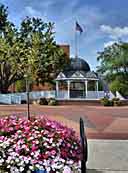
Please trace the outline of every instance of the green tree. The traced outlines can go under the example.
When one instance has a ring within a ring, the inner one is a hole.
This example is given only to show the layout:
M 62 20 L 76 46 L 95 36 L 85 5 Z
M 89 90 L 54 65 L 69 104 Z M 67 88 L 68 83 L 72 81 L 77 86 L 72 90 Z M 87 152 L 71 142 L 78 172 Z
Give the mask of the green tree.
M 21 39 L 26 43 L 26 47 L 29 48 L 31 53 L 26 57 L 31 60 L 36 60 L 36 72 L 34 69 L 34 76 L 33 78 L 37 83 L 52 82 L 53 80 L 59 72 L 63 69 L 67 62 L 67 59 L 65 54 L 62 49 L 58 46 L 54 40 L 54 31 L 53 33 L 54 24 L 50 22 L 48 23 L 44 23 L 41 19 L 37 18 L 31 18 L 27 17 L 21 24 L 20 35 L 21 33 Z
M 2 4 L 0 7 L 0 93 L 7 93 L 9 86 L 17 81 L 23 79 L 25 75 L 30 81 L 35 80 L 39 82 L 44 82 L 49 80 L 52 81 L 57 73 L 62 69 L 65 64 L 66 60 L 64 52 L 57 46 L 54 40 L 53 23 L 45 23 L 40 19 L 26 17 L 21 23 L 21 27 L 18 31 L 15 26 L 8 20 L 8 16 L 7 9 Z
M 17 31 L 12 23 L 8 21 L 7 16 L 7 8 L 5 8 L 2 4 L 0 7 L 0 47 L 0 92 L 2 93 L 6 93 L 7 91 L 9 86 L 17 80 L 22 78 L 23 72 L 24 62 L 23 64 L 22 60 L 24 56 L 24 45 L 18 39 L 18 35 Z
M 99 52 L 99 54 L 97 58 L 98 61 L 100 61 L 100 65 L 97 70 L 99 72 L 104 76 L 106 80 L 110 85 L 110 89 L 115 92 L 116 90 L 120 91 L 123 95 L 127 95 L 128 94 L 126 91 L 128 90 L 128 43 L 121 42 L 119 43 L 114 43 L 114 44 L 110 46 L 105 48 L 102 52 Z M 127 90 L 126 89 L 127 87 Z
M 11 46 L 9 44 L 5 39 L 0 38 L 0 90 L 2 93 L 6 93 L 7 91 L 9 86 L 17 80 L 21 78 L 22 78 L 23 72 L 23 63 L 21 62 L 21 58 L 18 57 L 21 57 L 22 52 L 20 51 L 21 45 L 18 43 L 17 42 Z

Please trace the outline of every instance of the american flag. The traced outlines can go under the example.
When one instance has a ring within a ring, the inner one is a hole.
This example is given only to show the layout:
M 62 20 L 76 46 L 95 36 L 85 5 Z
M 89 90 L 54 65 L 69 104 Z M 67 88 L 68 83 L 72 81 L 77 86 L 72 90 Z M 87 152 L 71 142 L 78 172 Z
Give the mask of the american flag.
M 83 30 L 81 26 L 80 26 L 78 22 L 76 22 L 76 27 L 75 28 L 77 32 L 78 30 L 81 34 L 83 31 Z

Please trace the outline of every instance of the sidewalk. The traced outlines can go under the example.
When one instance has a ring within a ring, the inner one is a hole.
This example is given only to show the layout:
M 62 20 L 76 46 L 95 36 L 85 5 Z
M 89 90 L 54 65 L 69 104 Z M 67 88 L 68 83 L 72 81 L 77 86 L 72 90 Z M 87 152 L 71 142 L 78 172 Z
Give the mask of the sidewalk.
M 88 151 L 89 156 L 87 164 L 87 168 L 89 169 L 87 173 L 125 173 L 123 172 L 128 173 L 128 140 L 88 140 Z
M 119 170 L 112 171 L 108 170 L 110 171 L 106 170 L 87 170 L 87 173 L 128 173 L 128 171 L 117 171 Z

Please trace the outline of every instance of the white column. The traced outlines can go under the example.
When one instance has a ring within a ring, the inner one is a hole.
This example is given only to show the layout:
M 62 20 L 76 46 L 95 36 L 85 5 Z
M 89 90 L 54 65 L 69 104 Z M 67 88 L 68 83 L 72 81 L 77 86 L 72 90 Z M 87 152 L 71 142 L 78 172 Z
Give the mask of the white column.
M 98 79 L 96 82 L 96 88 L 97 98 L 99 98 L 98 85 Z
M 88 91 L 88 81 L 86 79 L 85 84 L 85 89 L 86 97 L 87 99 Z
M 70 99 L 70 81 L 69 80 L 67 81 L 68 87 L 68 99 Z
M 56 82 L 56 98 L 58 98 L 59 86 L 59 82 L 57 80 Z

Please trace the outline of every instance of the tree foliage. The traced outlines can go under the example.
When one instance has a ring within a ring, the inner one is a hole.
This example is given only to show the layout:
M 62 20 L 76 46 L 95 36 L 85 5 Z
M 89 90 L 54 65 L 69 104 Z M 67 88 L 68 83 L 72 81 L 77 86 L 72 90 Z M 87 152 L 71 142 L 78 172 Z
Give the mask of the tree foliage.
M 1 6 L 0 7 L 0 47 L 0 92 L 5 93 L 6 93 L 9 86 L 17 80 L 21 78 L 22 78 L 23 72 L 24 63 L 22 63 L 22 59 L 24 58 L 24 47 L 23 43 L 19 40 L 18 39 L 18 35 L 17 31 L 12 23 L 8 21 L 7 16 L 7 10 L 3 5 Z
M 50 22 L 49 23 L 45 23 L 40 19 L 31 18 L 27 17 L 21 24 L 21 30 L 20 28 L 21 34 L 21 40 L 22 38 L 25 42 L 27 47 L 29 47 L 31 51 L 29 59 L 32 61 L 33 60 L 31 59 L 36 60 L 37 64 L 34 62 L 35 65 L 39 65 L 35 67 L 36 71 L 34 78 L 37 82 L 43 82 L 41 83 L 52 81 L 56 76 L 59 71 L 63 69 L 63 68 L 66 63 L 67 58 L 62 49 L 60 49 L 60 47 L 56 45 L 56 43 L 54 40 L 54 34 L 53 30 L 54 24 Z M 35 43 L 34 41 L 35 39 Z
M 114 44 L 110 46 L 105 48 L 103 51 L 98 53 L 99 54 L 97 58 L 98 61 L 100 61 L 100 66 L 99 66 L 97 71 L 104 75 L 106 80 L 109 82 L 110 86 L 111 89 L 115 92 L 116 90 L 120 91 L 123 95 L 127 95 L 126 91 L 126 87 L 128 90 L 128 43 L 122 42 L 118 43 L 114 43 Z M 120 82 L 120 86 L 119 84 Z
M 98 56 L 97 60 L 101 62 L 101 66 L 98 69 L 99 72 L 106 73 L 108 72 L 115 73 L 113 72 L 117 73 L 119 72 L 128 73 L 128 43 L 124 43 L 123 42 L 119 43 L 115 43 L 111 46 L 107 47 L 101 52 L 99 52 L 99 56 Z
M 57 46 L 54 40 L 54 34 L 53 30 L 54 24 L 49 22 L 50 23 L 45 23 L 40 19 L 36 18 L 32 18 L 26 17 L 21 23 L 20 29 L 18 30 L 13 23 L 8 20 L 8 14 L 7 9 L 3 4 L 0 7 L 0 92 L 5 94 L 8 90 L 9 86 L 17 81 L 23 79 L 25 75 L 30 78 L 39 82 L 44 82 L 50 80 L 50 82 L 61 69 L 62 69 L 66 62 L 66 56 L 62 50 Z

